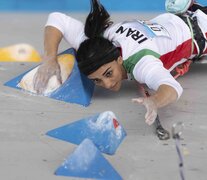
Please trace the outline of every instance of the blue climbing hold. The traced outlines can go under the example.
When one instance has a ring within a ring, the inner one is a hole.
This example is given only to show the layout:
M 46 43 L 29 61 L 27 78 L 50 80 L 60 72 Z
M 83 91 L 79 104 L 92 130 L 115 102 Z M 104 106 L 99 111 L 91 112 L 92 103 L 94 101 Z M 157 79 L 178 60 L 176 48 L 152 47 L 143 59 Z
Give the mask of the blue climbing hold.
M 126 135 L 126 133 L 124 129 L 120 124 L 117 119 L 114 113 L 110 111 L 107 111 L 102 113 L 94 115 L 95 116 L 84 118 L 82 119 L 77 121 L 60 127 L 49 131 L 46 134 L 49 136 L 66 141 L 72 143 L 76 144 L 80 144 L 85 138 L 87 138 L 93 141 L 93 142 L 101 152 L 112 155 L 115 153 L 121 142 L 122 142 Z
M 59 88 L 52 92 L 44 95 L 50 98 L 70 103 L 74 103 L 79 104 L 84 106 L 88 106 L 90 103 L 93 94 L 94 88 L 94 83 L 79 71 L 76 60 L 75 61 L 75 62 L 71 73 L 69 77 Z M 4 85 L 7 86 L 18 89 L 21 89 L 18 85 L 21 80 L 25 74 L 26 74 L 34 68 L 33 68 L 28 71 L 27 71 L 12 79 L 5 83 Z M 60 54 L 58 55 L 68 54 L 72 54 L 75 58 L 75 50 L 71 48 L 67 50 Z
M 85 139 L 75 150 L 72 154 L 67 157 L 63 163 L 55 172 L 56 175 L 67 176 L 84 178 L 99 179 L 107 179 L 120 180 L 122 179 L 120 175 L 118 173 L 104 157 L 101 153 L 96 147 L 91 140 L 87 139 Z

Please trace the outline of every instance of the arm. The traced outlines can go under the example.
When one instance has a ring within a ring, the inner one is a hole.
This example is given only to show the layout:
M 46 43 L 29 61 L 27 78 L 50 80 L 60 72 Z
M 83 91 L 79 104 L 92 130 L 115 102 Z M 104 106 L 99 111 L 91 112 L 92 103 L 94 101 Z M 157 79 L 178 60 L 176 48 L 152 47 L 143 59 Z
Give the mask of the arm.
M 165 84 L 161 85 L 155 93 L 149 97 L 144 97 L 132 99 L 133 102 L 138 103 L 145 106 L 147 111 L 145 115 L 145 120 L 148 125 L 152 125 L 155 120 L 157 116 L 157 113 L 158 109 L 163 107 L 169 104 L 174 102 L 177 98 L 177 93 L 174 88 L 170 87 L 172 86 L 164 85 Z
M 63 37 L 62 33 L 56 28 L 51 26 L 47 26 L 45 27 L 44 38 L 44 55 L 46 56 L 50 56 L 54 57 L 55 56 L 56 58 L 57 54 L 59 45 Z
M 78 48 L 80 43 L 84 40 L 85 37 L 84 32 L 84 28 L 83 24 L 79 21 L 63 14 L 61 13 L 51 13 L 48 18 L 45 29 L 44 38 L 44 51 L 43 62 L 41 66 L 39 68 L 35 76 L 34 81 L 34 89 L 39 93 L 43 93 L 50 78 L 54 75 L 55 75 L 60 83 L 61 84 L 62 82 L 60 68 L 57 59 L 58 48 L 60 43 L 63 37 L 72 47 L 73 47 L 77 49 Z
M 63 36 L 61 32 L 57 29 L 54 27 L 50 26 L 46 26 L 45 28 L 44 41 L 44 51 L 43 62 L 41 66 L 39 67 L 34 79 L 34 89 L 39 93 L 43 93 L 50 78 L 51 77 L 54 75 L 56 75 L 59 82 L 61 84 L 62 82 L 59 64 L 58 64 L 57 60 L 57 56 L 58 48 Z
M 156 91 L 153 95 L 149 97 L 133 99 L 133 102 L 136 102 L 141 104 L 145 106 L 147 110 L 147 112 L 145 116 L 146 122 L 150 125 L 153 123 L 157 115 L 157 110 L 171 103 L 172 103 L 178 99 L 182 93 L 182 88 L 178 82 L 171 76 L 170 72 L 163 67 L 162 62 L 158 59 L 154 57 L 150 56 L 146 56 L 135 66 L 134 71 L 135 79 L 140 82 L 143 83 L 147 84 L 147 86 Z
M 161 108 L 177 100 L 178 96 L 178 95 L 175 89 L 172 87 L 168 85 L 162 84 L 162 86 L 161 84 L 155 94 L 152 95 L 151 98 L 155 103 L 157 107 L 157 108 Z
M 50 27 L 50 26 L 55 28 L 61 32 L 63 37 L 69 45 L 77 50 L 81 42 L 85 40 L 86 38 L 84 31 L 84 24 L 80 21 L 67 15 L 61 13 L 55 12 L 49 15 L 46 25 L 46 27 Z

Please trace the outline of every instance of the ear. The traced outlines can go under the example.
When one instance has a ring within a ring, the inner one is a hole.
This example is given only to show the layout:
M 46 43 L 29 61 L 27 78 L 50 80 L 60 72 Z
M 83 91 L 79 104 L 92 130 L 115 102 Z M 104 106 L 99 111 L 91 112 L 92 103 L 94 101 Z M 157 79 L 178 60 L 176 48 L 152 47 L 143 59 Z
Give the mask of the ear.
M 123 64 L 123 60 L 122 56 L 119 56 L 117 59 L 118 64 Z

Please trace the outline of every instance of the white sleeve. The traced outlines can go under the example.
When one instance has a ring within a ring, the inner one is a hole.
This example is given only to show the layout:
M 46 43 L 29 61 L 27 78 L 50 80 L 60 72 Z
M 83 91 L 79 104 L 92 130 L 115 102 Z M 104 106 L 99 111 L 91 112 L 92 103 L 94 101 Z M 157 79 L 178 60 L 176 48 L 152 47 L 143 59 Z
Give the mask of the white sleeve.
M 179 83 L 175 80 L 168 70 L 164 68 L 162 62 L 158 59 L 153 56 L 149 55 L 145 56 L 134 66 L 133 73 L 135 79 L 139 82 L 141 83 L 145 83 L 149 88 L 154 90 L 156 91 L 159 87 L 160 85 L 165 84 L 170 86 L 174 88 L 176 91 L 178 95 L 178 98 L 176 99 L 179 99 L 183 91 L 183 89 Z
M 55 12 L 54 12 L 50 14 L 49 15 L 47 22 L 45 26 L 52 26 L 58 29 L 62 33 L 64 38 L 71 46 L 77 50 L 81 42 L 85 40 L 86 38 L 85 34 L 84 33 L 84 27 L 83 23 L 71 17 L 61 13 Z

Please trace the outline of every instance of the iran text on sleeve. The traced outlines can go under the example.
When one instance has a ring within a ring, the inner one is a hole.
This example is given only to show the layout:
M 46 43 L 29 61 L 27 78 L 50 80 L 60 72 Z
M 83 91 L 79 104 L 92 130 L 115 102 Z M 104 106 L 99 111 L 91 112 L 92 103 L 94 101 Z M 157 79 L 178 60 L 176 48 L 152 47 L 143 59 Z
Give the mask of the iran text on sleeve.
M 164 68 L 162 62 L 158 59 L 153 56 L 149 55 L 146 55 L 136 64 L 133 70 L 133 74 L 135 79 L 139 82 L 141 83 L 145 83 L 149 88 L 154 90 L 156 91 L 159 87 L 159 86 L 163 84 L 168 85 L 172 87 L 176 90 L 178 97 L 177 99 L 179 99 L 183 91 L 183 89 L 180 84 L 176 81 L 170 73 L 170 71 Z

